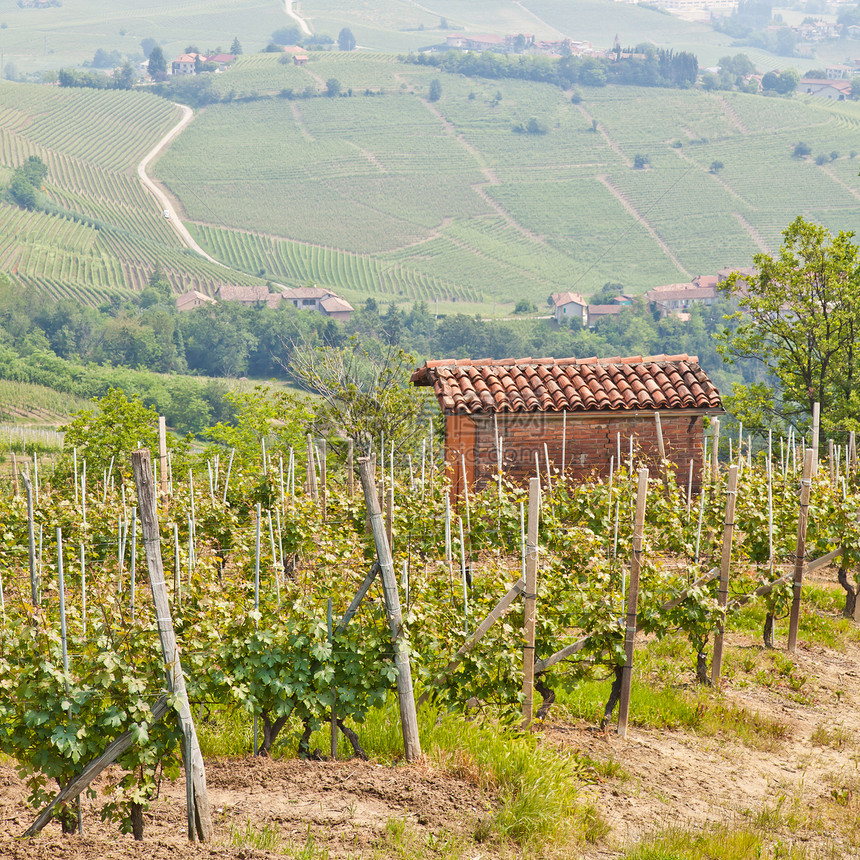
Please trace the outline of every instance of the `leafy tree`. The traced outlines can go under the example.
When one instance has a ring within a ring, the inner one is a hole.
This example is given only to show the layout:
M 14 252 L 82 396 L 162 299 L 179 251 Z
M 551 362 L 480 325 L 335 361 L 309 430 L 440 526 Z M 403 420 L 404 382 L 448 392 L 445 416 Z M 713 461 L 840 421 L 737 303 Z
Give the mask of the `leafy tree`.
M 119 68 L 115 70 L 113 79 L 114 89 L 131 90 L 137 82 L 137 72 L 130 62 L 126 62 Z
M 296 27 L 283 27 L 274 32 L 271 37 L 272 42 L 278 45 L 290 45 L 297 44 L 301 39 L 301 31 Z
M 322 405 L 317 408 L 317 415 L 333 429 L 353 439 L 360 453 L 368 453 L 382 436 L 399 447 L 410 444 L 424 430 L 423 413 L 424 399 L 410 383 L 410 373 L 415 364 L 413 356 L 394 346 L 372 351 L 360 345 L 355 337 L 349 346 L 341 348 L 298 345 L 293 348 L 290 370 L 299 381 L 321 398 Z
M 851 81 L 851 98 L 854 99 L 860 98 L 860 76 L 854 76 Z
M 237 56 L 242 54 L 243 52 L 242 46 L 238 38 L 239 37 L 235 37 L 231 44 L 230 53 Z
M 430 102 L 434 102 L 438 101 L 442 93 L 442 89 L 440 81 L 434 78 L 430 84 L 428 95 L 428 99 Z
M 636 154 L 634 157 L 634 169 L 643 169 L 647 167 L 650 163 L 650 156 L 643 154 Z
M 811 147 L 807 144 L 801 141 L 796 144 L 792 153 L 793 157 L 798 158 L 803 158 L 811 154 Z
M 815 161 L 816 165 L 821 166 L 829 162 L 829 160 L 827 155 L 823 153 L 819 153 L 816 157 Z
M 43 182 L 47 175 L 47 168 L 43 161 L 37 156 L 30 156 L 25 162 L 14 171 L 9 187 L 9 192 L 14 202 L 23 208 L 32 210 L 36 208 L 38 200 L 37 193 L 42 187 Z
M 111 388 L 103 399 L 93 398 L 94 408 L 80 411 L 69 424 L 61 428 L 65 432 L 64 447 L 67 452 L 77 447 L 79 457 L 86 457 L 90 470 L 97 475 L 109 466 L 111 461 L 126 479 L 131 478 L 130 452 L 142 446 L 154 447 L 157 443 L 158 414 L 154 409 L 145 406 L 136 395 L 129 400 L 121 389 Z
M 725 288 L 738 304 L 736 332 L 721 335 L 720 351 L 730 360 L 741 358 L 761 363 L 766 372 L 780 384 L 779 394 L 765 385 L 737 387 L 729 406 L 743 407 L 734 413 L 742 420 L 755 409 L 787 421 L 810 414 L 813 402 L 821 402 L 822 423 L 844 426 L 858 415 L 857 386 L 858 362 L 855 344 L 860 325 L 860 256 L 850 233 L 841 232 L 834 236 L 826 228 L 806 222 L 800 216 L 783 232 L 784 242 L 777 257 L 761 254 L 755 256 L 756 276 L 731 275 Z
M 338 79 L 334 78 L 329 78 L 326 82 L 326 95 L 329 97 L 335 97 L 339 95 L 341 91 L 341 85 Z
M 356 41 L 352 31 L 346 27 L 339 32 L 337 40 L 340 51 L 351 51 L 355 49 L 356 45 Z
M 92 67 L 103 69 L 112 69 L 119 65 L 122 61 L 122 55 L 117 51 L 109 51 L 100 48 L 95 53 L 92 62 Z
M 153 50 L 158 44 L 156 40 L 152 38 L 144 38 L 140 44 L 142 53 L 146 59 L 149 59 Z
M 717 174 L 724 166 L 723 162 L 718 160 L 714 160 L 710 165 L 709 172 L 713 174 Z
M 516 304 L 514 311 L 515 314 L 519 314 L 530 313 L 536 310 L 536 307 L 533 302 L 525 298 L 521 298 Z
M 161 81 L 166 79 L 167 75 L 167 63 L 162 48 L 156 44 L 153 48 L 149 56 L 149 60 L 147 66 L 147 71 L 152 79 Z

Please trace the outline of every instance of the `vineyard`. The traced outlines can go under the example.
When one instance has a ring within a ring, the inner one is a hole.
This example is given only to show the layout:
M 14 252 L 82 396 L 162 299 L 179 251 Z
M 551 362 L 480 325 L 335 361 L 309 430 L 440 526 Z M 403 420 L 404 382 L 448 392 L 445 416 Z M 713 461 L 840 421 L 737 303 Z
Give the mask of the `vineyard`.
M 188 692 L 204 750 L 234 738 L 233 754 L 363 757 L 380 752 L 380 726 L 392 720 L 392 698 L 405 645 L 416 690 L 425 750 L 441 745 L 491 744 L 484 731 L 511 735 L 521 752 L 571 783 L 589 782 L 583 763 L 548 766 L 549 750 L 516 740 L 522 714 L 550 727 L 556 710 L 587 698 L 583 718 L 610 727 L 620 695 L 618 733 L 647 721 L 655 704 L 629 688 L 633 661 L 654 659 L 633 646 L 633 635 L 647 639 L 649 649 L 670 647 L 702 691 L 696 700 L 702 731 L 711 710 L 722 708 L 716 734 L 741 725 L 755 747 L 776 744 L 784 731 L 775 720 L 722 703 L 720 677 L 739 657 L 723 652 L 726 632 L 751 627 L 772 646 L 786 634 L 781 620 L 791 613 L 788 650 L 812 641 L 838 649 L 837 636 L 853 644 L 860 499 L 852 448 L 833 446 L 813 476 L 813 458 L 789 440 L 754 454 L 746 437 L 736 464 L 728 470 L 704 463 L 705 489 L 699 498 L 689 495 L 686 463 L 677 483 L 669 464 L 648 471 L 633 452 L 607 478 L 576 485 L 564 477 L 564 463 L 542 463 L 528 493 L 499 473 L 485 490 L 452 500 L 433 436 L 409 453 L 380 443 L 363 498 L 350 467 L 352 450 L 337 438 L 305 440 L 296 423 L 276 427 L 255 413 L 220 447 L 196 454 L 176 442 L 155 462 L 160 554 Z M 158 444 L 156 426 L 146 409 L 129 422 L 113 397 L 103 403 L 106 430 L 77 421 L 66 436 L 66 455 L 49 474 L 35 459 L 4 486 L 0 642 L 0 750 L 20 765 L 34 815 L 116 738 L 132 739 L 95 794 L 53 810 L 69 834 L 99 816 L 141 839 L 162 778 L 176 778 L 183 744 L 173 721 L 157 719 L 166 706 L 159 632 L 149 595 L 153 544 L 141 530 L 140 476 L 131 472 L 130 447 Z M 493 820 L 504 840 L 533 848 L 554 837 L 561 823 L 587 820 L 587 807 L 547 796 L 551 819 L 525 814 L 527 767 L 502 791 Z M 820 595 L 802 580 L 834 560 L 846 596 L 843 620 L 824 623 Z M 523 679 L 531 640 L 534 644 L 533 672 L 537 703 Z M 392 578 L 403 621 L 390 636 Z M 403 756 L 399 732 L 389 727 L 386 755 Z M 481 729 L 449 723 L 466 708 Z
M 138 162 L 163 134 L 177 122 L 176 106 L 147 94 L 25 86 L 5 82 L 0 91 L 0 109 L 5 119 L 0 137 L 0 163 L 12 169 L 32 155 L 42 158 L 49 169 L 45 192 L 50 205 L 46 211 L 28 211 L 0 201 L 0 267 L 45 294 L 94 306 L 143 288 L 156 265 L 160 265 L 177 290 L 197 289 L 211 293 L 226 277 L 218 265 L 187 255 L 154 199 L 143 188 L 136 172 Z M 259 283 L 259 278 L 237 274 L 232 280 L 239 283 Z
M 747 265 L 757 250 L 777 248 L 786 212 L 807 212 L 831 229 L 855 227 L 859 184 L 854 134 L 860 117 L 854 104 L 826 105 L 822 100 L 621 87 L 583 88 L 577 105 L 556 87 L 523 81 L 470 78 L 397 61 L 389 56 L 320 52 L 301 70 L 282 65 L 277 57 L 247 58 L 218 80 L 219 92 L 258 92 L 258 101 L 224 103 L 207 107 L 159 163 L 156 172 L 181 200 L 210 254 L 225 253 L 226 236 L 205 235 L 204 230 L 241 233 L 230 256 L 244 272 L 272 271 L 285 278 L 319 271 L 267 259 L 266 244 L 286 242 L 366 259 L 369 264 L 396 262 L 401 287 L 388 294 L 407 302 L 427 293 L 416 282 L 462 301 L 514 302 L 524 294 L 542 301 L 548 293 L 571 288 L 570 271 L 576 271 L 575 288 L 586 295 L 611 280 L 636 292 L 728 266 Z M 543 124 L 545 135 L 512 134 L 512 128 L 534 117 Z M 325 99 L 322 82 L 334 77 L 349 98 Z M 297 73 L 315 76 L 315 97 L 305 98 Z M 440 80 L 443 96 L 435 103 L 425 101 L 432 79 Z M 811 147 L 810 158 L 791 157 L 799 140 Z M 648 156 L 648 169 L 633 169 L 636 155 Z M 333 289 L 345 288 L 334 275 L 320 272 Z M 362 283 L 354 292 L 365 296 L 371 285 Z M 252 160 L 246 140 L 255 140 Z

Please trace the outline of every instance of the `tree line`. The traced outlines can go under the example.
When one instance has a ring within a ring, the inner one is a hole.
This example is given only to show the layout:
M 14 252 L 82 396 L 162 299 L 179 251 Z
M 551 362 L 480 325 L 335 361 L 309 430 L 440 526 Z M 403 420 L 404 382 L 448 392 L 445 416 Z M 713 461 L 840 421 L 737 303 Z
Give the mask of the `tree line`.
M 729 390 L 733 382 L 753 382 L 759 377 L 744 378 L 743 368 L 728 369 L 717 351 L 714 337 L 733 308 L 725 304 L 694 310 L 688 322 L 672 317 L 658 319 L 642 300 L 589 328 L 556 324 L 548 319 L 492 320 L 464 314 L 435 316 L 422 302 L 407 309 L 390 304 L 385 308 L 369 297 L 348 322 L 336 322 L 318 313 L 298 310 L 286 301 L 276 308 L 246 307 L 231 301 L 178 314 L 170 285 L 160 271 L 155 271 L 143 292 L 93 309 L 65 299 L 50 304 L 6 278 L 0 286 L 0 377 L 37 383 L 84 397 L 102 395 L 114 385 L 156 407 L 174 427 L 187 432 L 200 432 L 223 418 L 225 386 L 216 381 L 240 378 L 275 379 L 302 386 L 305 380 L 293 362 L 297 350 L 322 346 L 346 347 L 354 340 L 372 354 L 393 348 L 412 354 L 416 365 L 427 358 L 450 357 L 572 356 L 695 353 L 718 386 Z
M 511 78 L 550 83 L 566 89 L 578 84 L 589 86 L 603 86 L 610 83 L 652 87 L 671 87 L 690 88 L 696 83 L 698 75 L 698 62 L 695 54 L 657 48 L 649 44 L 641 44 L 622 50 L 620 45 L 612 57 L 581 57 L 570 55 L 559 58 L 487 51 L 481 53 L 451 50 L 437 53 L 412 53 L 399 57 L 402 61 L 420 65 L 429 65 L 452 73 L 496 79 Z

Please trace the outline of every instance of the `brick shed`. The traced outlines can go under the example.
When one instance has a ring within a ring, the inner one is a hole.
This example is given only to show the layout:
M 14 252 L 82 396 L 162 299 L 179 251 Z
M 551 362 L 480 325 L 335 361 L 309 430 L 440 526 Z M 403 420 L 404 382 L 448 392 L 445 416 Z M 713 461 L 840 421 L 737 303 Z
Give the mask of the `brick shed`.
M 684 355 L 625 358 L 462 360 L 429 361 L 411 375 L 415 386 L 432 386 L 445 418 L 445 457 L 455 493 L 462 493 L 461 457 L 465 457 L 466 477 L 471 487 L 483 488 L 497 469 L 496 433 L 501 436 L 505 474 L 520 482 L 535 474 L 535 452 L 540 456 L 541 472 L 545 474 L 545 443 L 553 470 L 561 470 L 564 448 L 564 473 L 576 477 L 609 473 L 611 457 L 616 454 L 620 434 L 622 457 L 627 455 L 631 435 L 640 454 L 654 461 L 659 459 L 654 414 L 659 411 L 667 457 L 678 465 L 678 481 L 686 484 L 690 460 L 694 459 L 694 490 L 698 490 L 703 451 L 703 416 L 723 413 L 719 392 L 699 365 L 697 357 Z

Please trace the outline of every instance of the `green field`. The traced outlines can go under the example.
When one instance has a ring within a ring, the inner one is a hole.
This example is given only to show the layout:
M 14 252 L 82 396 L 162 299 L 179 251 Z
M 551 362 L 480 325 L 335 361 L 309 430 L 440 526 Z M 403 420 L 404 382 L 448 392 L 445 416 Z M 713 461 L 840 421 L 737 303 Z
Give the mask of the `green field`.
M 245 60 L 258 93 L 272 93 L 271 100 L 214 105 L 204 110 L 156 166 L 156 173 L 183 203 L 200 243 L 212 254 L 245 271 L 287 282 L 313 281 L 354 295 L 372 292 L 403 301 L 434 298 L 509 303 L 524 295 L 540 302 L 551 292 L 568 288 L 590 293 L 611 280 L 636 291 L 751 262 L 754 252 L 778 248 L 781 232 L 798 213 L 836 229 L 860 230 L 860 163 L 850 155 L 858 145 L 859 106 L 811 100 L 622 87 L 583 90 L 584 102 L 575 106 L 559 88 L 520 81 L 477 80 L 401 63 L 389 55 L 315 53 L 304 70 L 281 64 L 275 56 Z M 304 75 L 318 84 L 334 76 L 354 97 L 287 100 L 276 96 L 286 86 L 302 91 Z M 544 135 L 514 134 L 511 127 L 535 115 L 548 130 Z M 218 86 L 244 90 L 245 64 L 219 78 Z M 442 81 L 442 99 L 431 105 L 425 95 L 434 76 Z M 799 139 L 812 146 L 813 158 L 796 160 L 791 154 Z M 813 156 L 838 152 L 838 159 L 817 167 Z M 650 158 L 648 170 L 632 169 L 637 154 Z M 716 175 L 709 170 L 716 160 L 725 165 Z
M 94 304 L 142 287 L 157 263 L 178 291 L 193 288 L 212 293 L 220 283 L 316 283 L 344 293 L 354 303 L 369 295 L 406 304 L 421 300 L 447 310 L 508 314 L 523 296 L 542 306 L 548 293 L 572 289 L 588 295 L 612 280 L 635 292 L 750 262 L 754 253 L 779 247 L 781 231 L 799 214 L 833 228 L 859 231 L 860 105 L 812 100 L 625 87 L 583 88 L 580 105 L 556 87 L 522 81 L 474 79 L 400 62 L 393 54 L 313 52 L 307 66 L 301 69 L 273 54 L 248 55 L 212 83 L 226 101 L 205 107 L 150 171 L 172 192 L 197 243 L 236 271 L 230 273 L 186 250 L 137 176 L 136 164 L 180 117 L 175 105 L 145 92 L 93 91 L 0 82 L 0 179 L 33 153 L 47 162 L 49 212 L 28 212 L 0 201 L 0 269 L 54 295 Z M 547 129 L 543 135 L 515 134 L 512 127 L 535 117 Z M 330 98 L 320 95 L 331 77 L 352 97 Z M 442 98 L 433 104 L 425 98 L 434 77 L 442 82 Z M 796 160 L 791 153 L 801 139 L 812 148 L 812 157 Z M 633 169 L 636 155 L 648 156 L 649 169 Z M 310 89 L 311 98 L 285 98 Z

